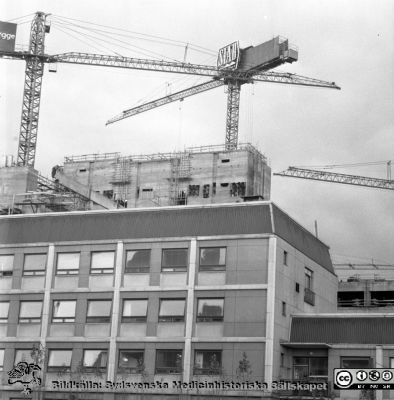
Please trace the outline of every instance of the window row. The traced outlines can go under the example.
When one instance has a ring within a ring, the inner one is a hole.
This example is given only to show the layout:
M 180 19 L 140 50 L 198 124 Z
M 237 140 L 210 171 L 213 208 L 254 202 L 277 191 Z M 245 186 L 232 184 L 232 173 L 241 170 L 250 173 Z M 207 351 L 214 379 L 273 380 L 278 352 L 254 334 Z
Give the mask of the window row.
M 189 253 L 187 248 L 178 248 L 174 249 L 162 249 L 161 270 L 164 272 L 185 272 L 189 263 L 188 258 Z M 200 271 L 213 270 L 225 271 L 226 259 L 226 247 L 205 247 L 200 249 L 199 258 L 199 265 Z M 125 273 L 149 273 L 151 265 L 151 249 L 141 249 L 139 250 L 130 250 L 126 252 Z M 91 253 L 91 257 L 90 274 L 111 274 L 114 272 L 115 260 L 115 251 L 99 251 Z M 80 257 L 80 252 L 69 252 L 67 253 L 57 253 L 56 266 L 56 275 L 75 275 L 79 273 Z M 24 254 L 23 273 L 24 276 L 34 276 L 45 275 L 47 256 L 44 252 L 39 254 Z M 14 257 L 13 255 L 0 255 L 0 276 L 12 276 Z
M 202 322 L 223 321 L 224 309 L 224 298 L 199 298 L 197 301 L 197 313 L 196 322 Z M 160 299 L 158 322 L 183 322 L 185 317 L 185 311 L 186 299 Z M 148 299 L 124 299 L 122 306 L 122 317 L 121 322 L 127 323 L 138 322 L 146 322 L 147 318 L 148 303 Z M 111 319 L 112 307 L 112 300 L 89 300 L 87 304 L 86 323 L 109 323 Z M 71 323 L 75 322 L 76 310 L 76 300 L 54 300 L 52 304 L 52 323 Z M 21 301 L 19 311 L 19 323 L 39 323 L 41 320 L 42 308 L 42 301 Z M 9 302 L 0 302 L 0 323 L 7 323 L 9 311 Z
M 194 375 L 215 375 L 220 374 L 222 367 L 222 350 L 195 350 L 194 355 Z M 105 349 L 84 349 L 82 356 L 73 372 L 82 373 L 105 373 L 107 369 L 108 357 L 108 351 Z M 181 373 L 183 369 L 183 353 L 182 349 L 165 349 L 161 350 L 156 350 L 156 356 L 154 372 L 157 374 L 174 374 Z M 138 374 L 145 373 L 145 351 L 137 349 L 123 349 L 118 352 L 117 374 Z M 48 349 L 47 372 L 71 372 L 72 349 Z M 30 349 L 15 349 L 14 366 L 21 362 L 35 362 Z M 4 358 L 4 349 L 0 349 L 0 369 L 2 370 Z

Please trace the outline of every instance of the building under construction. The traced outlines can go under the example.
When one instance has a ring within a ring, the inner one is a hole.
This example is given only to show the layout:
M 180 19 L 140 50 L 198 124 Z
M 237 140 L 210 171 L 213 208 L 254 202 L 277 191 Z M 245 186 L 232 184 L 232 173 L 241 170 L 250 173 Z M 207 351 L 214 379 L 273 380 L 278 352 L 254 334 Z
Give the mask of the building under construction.
M 182 152 L 129 156 L 122 156 L 118 153 L 96 154 L 66 157 L 63 166 L 55 167 L 54 178 L 61 184 L 79 193 L 81 185 L 89 189 L 91 193 L 102 195 L 124 207 L 132 208 L 137 207 L 219 203 L 230 202 L 242 202 L 246 198 L 270 200 L 270 190 L 271 170 L 264 155 L 250 144 L 240 144 L 237 149 L 226 150 L 224 146 L 208 146 L 186 149 Z

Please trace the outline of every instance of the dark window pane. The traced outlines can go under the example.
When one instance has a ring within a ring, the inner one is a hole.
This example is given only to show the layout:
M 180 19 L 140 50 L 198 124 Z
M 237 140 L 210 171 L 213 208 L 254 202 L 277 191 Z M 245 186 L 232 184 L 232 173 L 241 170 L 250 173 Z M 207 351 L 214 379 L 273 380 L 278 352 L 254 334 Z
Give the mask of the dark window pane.
M 296 366 L 296 364 L 293 368 L 293 378 L 296 380 L 304 380 L 308 379 L 309 375 L 309 367 L 307 366 L 300 366 L 302 365 Z
M 201 350 L 203 351 L 197 350 L 195 352 L 195 364 L 194 373 L 197 375 L 215 375 L 220 374 L 221 370 L 221 365 L 222 351 Z
M 307 268 L 305 268 L 305 288 L 308 289 L 312 290 L 313 288 L 313 271 Z
M 118 372 L 139 373 L 143 372 L 144 368 L 144 351 L 136 350 L 120 350 L 119 356 L 118 367 Z
M 370 358 L 343 358 L 342 361 L 342 368 L 370 368 L 371 362 L 370 363 Z
M 132 273 L 148 273 L 150 268 L 150 258 L 151 252 L 148 248 L 143 250 L 137 250 L 127 251 L 126 256 L 126 265 L 125 272 Z
M 182 350 L 157 350 L 156 357 L 156 373 L 170 374 L 173 373 L 180 373 L 182 370 Z
M 312 357 L 314 358 L 310 358 L 310 370 L 309 372 L 310 376 L 327 376 L 328 374 L 328 358 L 324 357 Z
M 306 357 L 294 357 L 293 362 L 294 365 L 308 365 L 309 361 L 307 360 L 310 360 Z
M 225 270 L 226 256 L 226 248 L 222 247 L 223 248 L 200 248 L 200 271 L 209 270 Z
M 188 263 L 188 249 L 164 249 L 162 253 L 162 271 L 186 271 Z
M 197 320 L 198 322 L 221 321 L 223 320 L 223 311 L 224 299 L 198 299 L 198 303 Z

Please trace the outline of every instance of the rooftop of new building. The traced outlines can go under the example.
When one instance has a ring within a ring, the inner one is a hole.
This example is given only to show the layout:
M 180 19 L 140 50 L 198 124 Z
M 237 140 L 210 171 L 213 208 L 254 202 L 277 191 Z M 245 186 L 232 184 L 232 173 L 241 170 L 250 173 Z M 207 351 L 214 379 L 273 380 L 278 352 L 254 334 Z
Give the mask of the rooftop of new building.
M 322 242 L 273 203 L 266 201 L 257 201 L 242 203 L 168 207 L 95 211 L 82 211 L 62 213 L 30 214 L 7 216 L 0 216 L 0 243 L 5 244 L 40 243 L 57 242 L 103 240 L 139 239 L 175 237 L 191 237 L 266 234 L 274 234 L 281 238 L 315 262 L 334 274 L 328 246 Z
M 65 156 L 64 163 L 70 163 L 92 161 L 101 161 L 121 158 L 139 162 L 146 161 L 168 160 L 179 157 L 182 153 L 193 154 L 219 152 L 231 152 L 248 151 L 261 157 L 267 163 L 267 158 L 255 147 L 249 143 L 239 143 L 237 148 L 227 149 L 225 144 L 217 145 L 212 145 L 192 147 L 188 147 L 181 151 L 177 151 L 162 153 L 142 154 L 122 156 L 120 152 L 102 153 L 97 153 L 81 155 L 77 155 Z

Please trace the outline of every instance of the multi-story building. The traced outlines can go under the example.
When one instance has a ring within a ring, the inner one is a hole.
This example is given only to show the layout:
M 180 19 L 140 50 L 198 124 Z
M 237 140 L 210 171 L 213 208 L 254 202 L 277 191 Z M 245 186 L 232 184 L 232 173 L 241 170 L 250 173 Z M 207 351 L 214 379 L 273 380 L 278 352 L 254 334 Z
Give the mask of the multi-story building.
M 33 387 L 33 393 L 46 399 L 134 399 L 143 394 L 150 398 L 165 398 L 182 393 L 205 395 L 215 394 L 246 396 L 241 386 L 211 387 L 214 382 L 262 382 L 267 385 L 247 391 L 250 396 L 270 398 L 270 382 L 282 379 L 293 379 L 293 359 L 284 342 L 289 342 L 291 314 L 332 313 L 336 310 L 337 279 L 332 266 L 328 247 L 270 201 L 235 204 L 20 215 L 0 217 L 0 263 L 2 272 L 0 298 L 0 359 L 2 366 L 2 400 L 20 397 L 21 383 L 9 383 L 7 373 L 21 360 L 39 364 L 43 370 L 41 386 Z M 133 383 L 168 383 L 168 387 L 132 388 L 124 386 Z M 326 361 L 317 359 L 320 380 L 326 380 L 328 374 Z M 186 386 L 182 390 L 173 382 L 183 382 Z M 121 385 L 116 389 L 110 385 L 115 382 Z M 204 388 L 195 389 L 198 381 Z
M 224 145 L 189 148 L 182 152 L 164 153 L 144 155 L 121 156 L 117 153 L 110 153 L 65 157 L 64 165 L 56 168 L 56 178 L 62 184 L 73 189 L 79 190 L 80 185 L 118 202 L 122 205 L 130 208 L 137 207 L 208 204 L 217 203 L 243 202 L 243 198 L 252 196 L 266 200 L 270 200 L 271 172 L 265 156 L 250 144 L 240 144 L 237 149 L 227 150 Z

